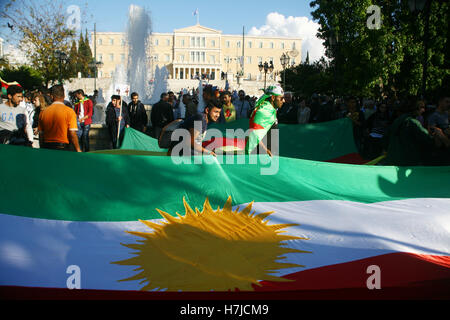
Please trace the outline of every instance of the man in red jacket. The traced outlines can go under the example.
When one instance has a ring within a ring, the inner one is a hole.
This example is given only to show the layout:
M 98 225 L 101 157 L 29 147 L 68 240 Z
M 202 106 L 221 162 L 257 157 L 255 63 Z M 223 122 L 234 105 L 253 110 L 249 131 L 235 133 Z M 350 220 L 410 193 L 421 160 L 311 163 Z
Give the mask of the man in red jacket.
M 77 113 L 78 127 L 78 137 L 80 141 L 80 147 L 83 152 L 89 152 L 89 132 L 92 122 L 93 108 L 93 104 L 91 100 L 86 97 L 83 90 L 81 89 L 76 91 L 75 95 L 78 101 L 75 103 L 74 108 L 76 115 Z

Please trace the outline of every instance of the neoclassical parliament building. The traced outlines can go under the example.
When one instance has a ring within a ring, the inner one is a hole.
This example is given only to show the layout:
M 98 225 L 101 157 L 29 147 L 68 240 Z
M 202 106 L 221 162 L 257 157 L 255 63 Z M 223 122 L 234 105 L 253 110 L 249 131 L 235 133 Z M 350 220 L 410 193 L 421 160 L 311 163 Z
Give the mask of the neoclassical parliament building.
M 226 78 L 232 80 L 239 76 L 242 80 L 260 81 L 265 77 L 274 80 L 277 73 L 283 69 L 280 59 L 283 54 L 289 54 L 290 58 L 289 65 L 298 64 L 301 60 L 301 48 L 302 42 L 301 38 L 239 35 L 227 35 L 218 30 L 212 29 L 198 24 L 193 26 L 175 30 L 171 33 L 152 33 L 149 40 L 148 57 L 148 64 L 153 72 L 158 68 L 166 67 L 169 79 L 178 80 L 189 80 L 196 79 L 200 76 L 206 76 L 210 80 L 222 80 Z M 126 33 L 108 32 L 98 32 L 90 38 L 95 40 L 96 60 L 103 62 L 98 69 L 98 78 L 112 78 L 117 66 L 121 64 L 126 67 L 128 56 L 128 48 Z M 258 65 L 273 62 L 274 69 L 272 73 L 264 74 Z

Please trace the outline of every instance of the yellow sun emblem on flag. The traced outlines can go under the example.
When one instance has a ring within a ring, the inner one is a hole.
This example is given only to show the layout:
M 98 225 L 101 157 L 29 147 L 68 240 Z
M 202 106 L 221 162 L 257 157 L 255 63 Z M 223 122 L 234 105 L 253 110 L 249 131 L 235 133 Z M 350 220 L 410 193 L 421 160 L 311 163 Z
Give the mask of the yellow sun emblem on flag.
M 136 275 L 119 281 L 141 280 L 140 284 L 144 284 L 141 290 L 146 291 L 156 290 L 179 291 L 207 291 L 254 290 L 252 285 L 260 286 L 259 281 L 291 281 L 287 279 L 270 275 L 282 268 L 304 267 L 296 264 L 276 262 L 285 258 L 284 254 L 308 252 L 284 247 L 283 241 L 302 239 L 307 239 L 282 234 L 281 229 L 297 224 L 285 224 L 269 225 L 265 220 L 273 211 L 259 214 L 251 213 L 253 202 L 239 212 L 239 208 L 232 212 L 232 200 L 230 196 L 223 208 L 214 211 L 207 198 L 201 212 L 196 208 L 194 212 L 183 198 L 186 215 L 176 217 L 157 209 L 165 220 L 162 224 L 139 220 L 154 231 L 150 233 L 126 231 L 143 239 L 134 244 L 121 244 L 136 251 L 134 257 L 113 264 L 139 266 L 135 271 L 140 271 Z

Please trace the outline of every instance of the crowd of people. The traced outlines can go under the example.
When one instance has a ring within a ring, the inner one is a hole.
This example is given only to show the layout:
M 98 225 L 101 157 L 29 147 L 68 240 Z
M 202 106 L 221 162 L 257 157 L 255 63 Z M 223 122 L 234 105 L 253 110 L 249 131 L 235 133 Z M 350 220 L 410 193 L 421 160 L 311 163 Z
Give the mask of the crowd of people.
M 386 156 L 379 164 L 390 165 L 412 166 L 425 165 L 450 165 L 450 133 L 449 122 L 450 98 L 448 94 L 441 95 L 433 104 L 412 96 L 401 99 L 382 99 L 378 101 L 351 96 L 334 99 L 330 96 L 313 94 L 310 98 L 299 96 L 294 96 L 290 93 L 285 93 L 285 103 L 278 113 L 278 119 L 280 123 L 294 124 L 319 123 L 344 118 L 348 118 L 352 121 L 355 144 L 360 155 L 365 159 L 370 160 Z
M 423 100 L 411 98 L 401 100 L 387 99 L 378 101 L 350 96 L 343 98 L 333 98 L 329 96 L 315 94 L 310 97 L 297 96 L 289 92 L 282 92 L 282 102 L 272 101 L 272 107 L 264 104 L 261 98 L 248 96 L 244 91 L 230 91 L 207 85 L 201 90 L 183 91 L 176 95 L 170 91 L 161 94 L 160 101 L 152 106 L 150 120 L 144 105 L 139 99 L 139 94 L 135 92 L 130 95 L 130 102 L 126 103 L 120 95 L 113 95 L 106 109 L 106 118 L 105 123 L 109 133 L 111 148 L 119 148 L 123 138 L 125 129 L 129 127 L 158 139 L 166 126 L 179 119 L 179 126 L 192 131 L 195 121 L 201 121 L 205 127 L 201 132 L 193 132 L 192 149 L 194 154 L 206 150 L 198 148 L 209 122 L 229 123 L 243 118 L 249 119 L 250 125 L 258 122 L 265 109 L 269 120 L 264 132 L 277 127 L 277 123 L 290 124 L 320 123 L 343 118 L 351 119 L 356 147 L 363 158 L 370 160 L 382 156 L 386 157 L 380 164 L 393 165 L 450 165 L 450 136 L 449 119 L 450 99 L 449 95 L 443 95 L 432 105 Z M 96 93 L 89 98 L 81 89 L 73 92 L 66 99 L 63 86 L 57 84 L 48 90 L 44 89 L 25 93 L 20 86 L 13 85 L 7 88 L 7 94 L 0 105 L 0 143 L 83 152 L 90 152 L 89 135 L 96 98 Z M 281 96 L 280 92 L 271 87 L 266 93 L 272 90 L 273 96 Z M 266 152 L 270 154 L 270 148 L 261 145 Z

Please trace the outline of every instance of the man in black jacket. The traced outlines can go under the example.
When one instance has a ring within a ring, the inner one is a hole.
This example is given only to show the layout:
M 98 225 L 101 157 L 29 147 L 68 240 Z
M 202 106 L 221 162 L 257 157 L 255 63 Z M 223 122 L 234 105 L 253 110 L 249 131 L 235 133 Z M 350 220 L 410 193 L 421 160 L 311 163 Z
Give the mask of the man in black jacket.
M 128 110 L 130 118 L 130 125 L 132 128 L 141 132 L 145 132 L 146 130 L 146 126 L 148 122 L 148 119 L 146 111 L 144 105 L 139 101 L 139 97 L 138 93 L 134 92 L 131 95 L 131 100 L 132 100 L 128 105 Z
M 151 119 L 153 130 L 153 137 L 158 139 L 163 128 L 168 124 L 174 120 L 173 110 L 172 106 L 168 102 L 170 96 L 166 93 L 162 93 L 161 98 L 159 102 L 153 105 L 151 112 Z
M 129 127 L 130 121 L 127 105 L 121 99 L 120 95 L 114 95 L 111 97 L 111 101 L 107 107 L 106 112 L 106 124 L 108 128 L 113 149 L 118 149 L 122 141 L 124 134 L 125 128 Z M 120 130 L 119 127 L 119 123 L 120 125 Z

